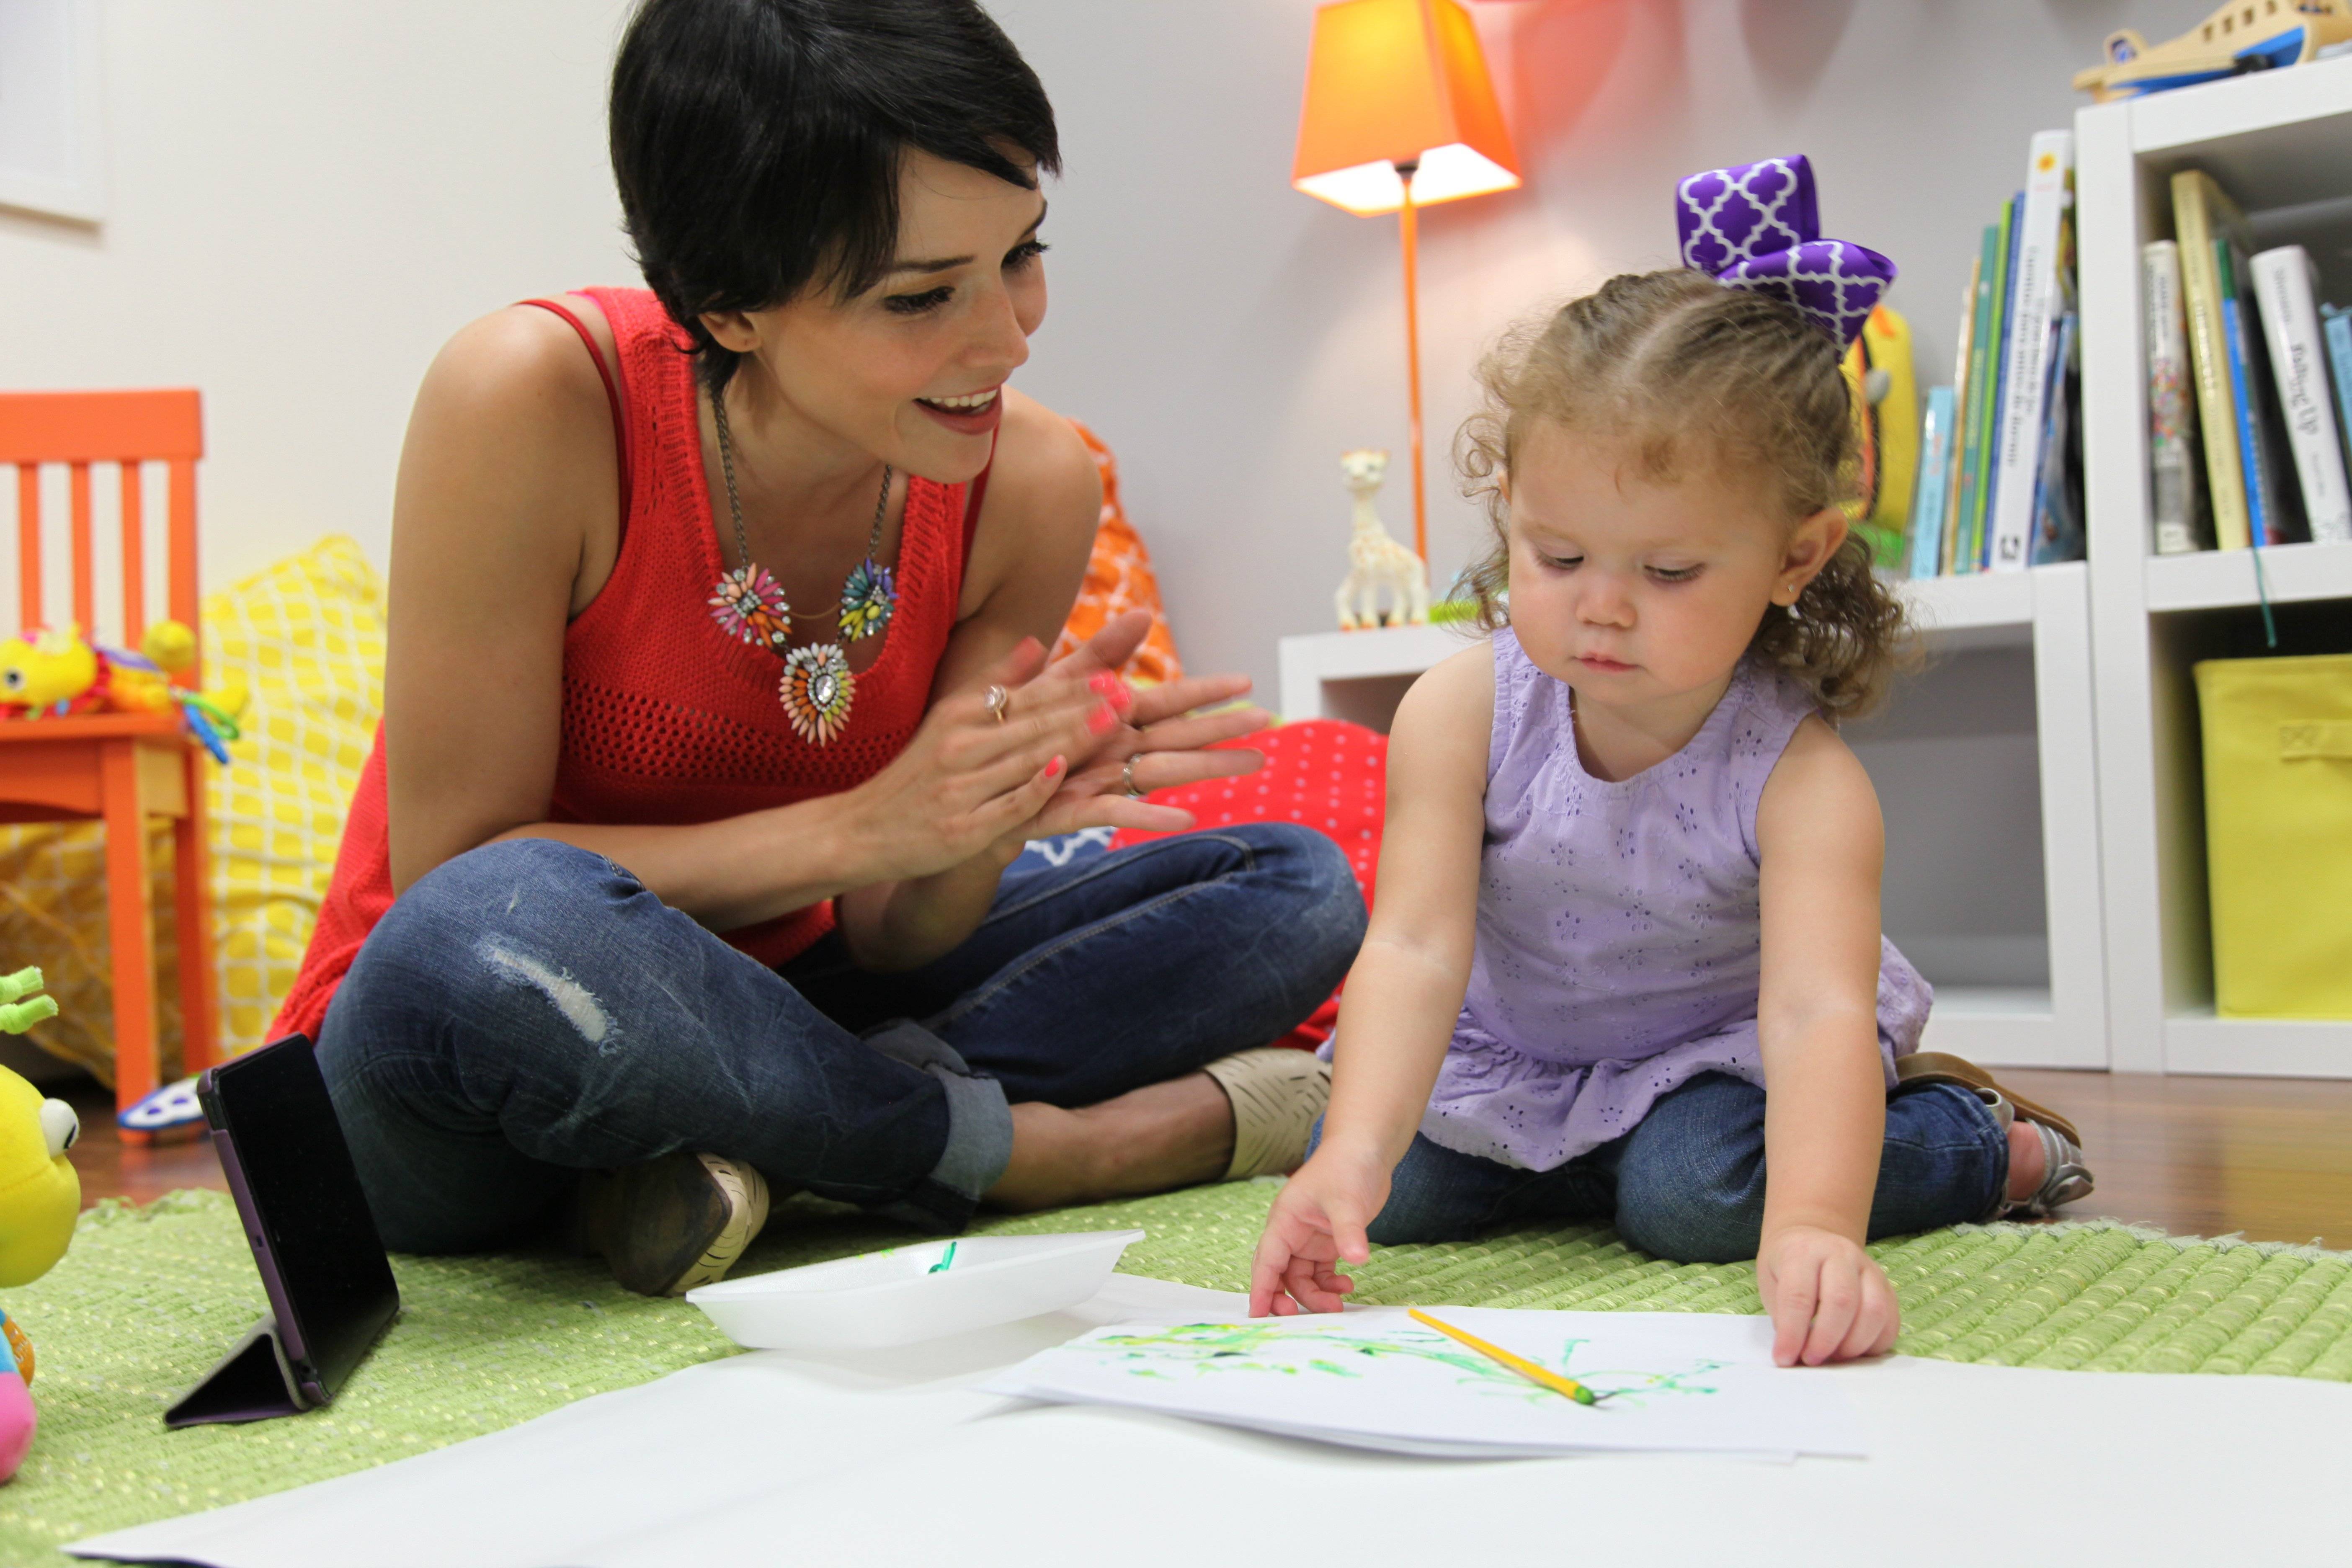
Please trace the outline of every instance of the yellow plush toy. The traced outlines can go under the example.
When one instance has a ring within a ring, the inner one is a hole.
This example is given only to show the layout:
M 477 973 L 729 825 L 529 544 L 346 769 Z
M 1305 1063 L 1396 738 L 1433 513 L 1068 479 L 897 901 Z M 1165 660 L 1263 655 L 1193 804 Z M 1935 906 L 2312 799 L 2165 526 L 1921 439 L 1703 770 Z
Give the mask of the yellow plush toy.
M 47 1273 L 68 1250 L 79 1210 L 81 1189 L 66 1152 L 79 1138 L 79 1120 L 69 1105 L 43 1096 L 31 1083 L 9 1069 L 0 1068 L 0 1287 L 25 1285 Z M 17 1323 L 0 1310 L 0 1482 L 14 1477 L 32 1442 L 37 1420 L 27 1387 L 35 1372 L 32 1346 Z M 0 1032 L 16 1033 L 57 1012 L 54 1001 L 37 994 L 44 984 L 37 967 L 0 977 Z
M 84 639 L 78 624 L 41 630 L 0 643 L 0 716 L 31 719 L 89 712 L 171 712 L 177 706 L 185 729 L 225 766 L 230 762 L 225 742 L 240 738 L 239 721 L 247 700 L 243 689 L 234 686 L 205 694 L 173 687 L 170 675 L 192 667 L 195 655 L 194 633 L 182 623 L 165 619 L 148 628 L 139 653 L 97 647 Z

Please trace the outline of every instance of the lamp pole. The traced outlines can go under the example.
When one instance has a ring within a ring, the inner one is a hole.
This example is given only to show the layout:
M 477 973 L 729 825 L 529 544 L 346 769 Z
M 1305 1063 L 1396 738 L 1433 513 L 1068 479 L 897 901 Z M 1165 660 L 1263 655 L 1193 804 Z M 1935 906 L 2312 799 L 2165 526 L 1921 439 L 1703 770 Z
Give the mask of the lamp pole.
M 1427 553 L 1423 435 L 1417 330 L 1417 224 L 1412 185 L 1419 163 L 1415 161 L 1397 161 L 1394 165 L 1402 185 L 1402 204 L 1400 210 L 1405 315 L 1415 552 L 1426 568 Z

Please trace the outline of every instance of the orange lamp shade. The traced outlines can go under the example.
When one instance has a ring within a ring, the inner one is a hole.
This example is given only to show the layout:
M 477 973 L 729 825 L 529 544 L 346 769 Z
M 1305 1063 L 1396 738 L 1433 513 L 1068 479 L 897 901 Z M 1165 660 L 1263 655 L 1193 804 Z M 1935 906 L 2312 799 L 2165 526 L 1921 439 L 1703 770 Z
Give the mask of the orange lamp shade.
M 1412 194 L 1416 207 L 1519 186 L 1517 160 L 1488 76 L 1474 24 L 1458 0 L 1339 0 L 1317 11 L 1293 178 L 1294 187 L 1357 215 L 1369 216 L 1399 210 L 1405 197 L 1397 164 L 1417 165 Z

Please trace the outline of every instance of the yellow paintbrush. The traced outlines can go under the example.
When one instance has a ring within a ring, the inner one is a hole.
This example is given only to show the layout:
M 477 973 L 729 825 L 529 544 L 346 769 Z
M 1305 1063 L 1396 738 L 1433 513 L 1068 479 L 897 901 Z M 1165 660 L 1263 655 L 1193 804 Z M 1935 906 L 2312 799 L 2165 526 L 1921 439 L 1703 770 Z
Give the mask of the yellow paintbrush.
M 1438 1331 L 1534 1382 L 1566 1395 L 1580 1405 L 1592 1405 L 1606 1395 L 1598 1395 L 1579 1383 L 1433 1317 L 1418 1309 L 1409 1309 L 1409 1315 L 1417 1321 Z

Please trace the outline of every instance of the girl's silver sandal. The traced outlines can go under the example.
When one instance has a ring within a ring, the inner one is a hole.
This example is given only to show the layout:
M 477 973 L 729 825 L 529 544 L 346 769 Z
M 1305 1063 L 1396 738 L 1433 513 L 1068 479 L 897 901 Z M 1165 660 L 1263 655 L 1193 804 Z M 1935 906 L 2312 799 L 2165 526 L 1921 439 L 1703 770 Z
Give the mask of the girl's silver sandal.
M 2021 1199 L 2008 1199 L 1999 1212 L 2000 1218 L 2047 1218 L 2056 1207 L 2087 1197 L 2095 1189 L 2095 1179 L 2084 1163 L 2084 1151 L 2065 1131 L 2024 1111 L 2000 1090 L 1979 1088 L 1975 1092 L 1989 1107 L 2004 1135 L 2021 1116 L 2041 1142 L 2045 1163 L 2044 1176 L 2034 1192 Z

